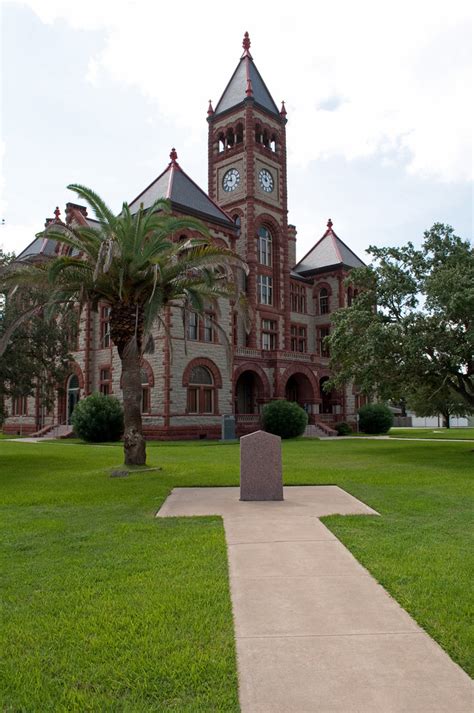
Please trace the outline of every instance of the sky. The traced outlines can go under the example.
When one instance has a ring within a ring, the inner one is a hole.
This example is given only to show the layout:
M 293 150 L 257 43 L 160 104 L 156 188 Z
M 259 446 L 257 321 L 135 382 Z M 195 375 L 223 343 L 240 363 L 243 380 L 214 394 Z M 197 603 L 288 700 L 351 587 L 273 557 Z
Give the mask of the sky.
M 0 222 L 0 248 L 17 253 L 28 245 L 58 204 L 64 216 L 65 202 L 78 200 L 65 186 L 77 182 L 95 189 L 116 212 L 166 168 L 171 147 L 176 146 L 181 166 L 202 187 L 207 190 L 207 106 L 210 98 L 215 106 L 240 58 L 243 33 L 249 31 L 253 58 L 278 106 L 284 98 L 287 110 L 289 220 L 298 230 L 297 256 L 302 257 L 321 236 L 330 216 L 336 232 L 363 260 L 368 245 L 420 244 L 424 231 L 437 221 L 451 224 L 461 237 L 472 238 L 472 13 L 469 1 L 343 0 L 258 4 L 245 0 L 227 5 L 210 1 L 161 3 L 152 0 L 82 0 L 79 4 L 60 0 L 1 0 Z

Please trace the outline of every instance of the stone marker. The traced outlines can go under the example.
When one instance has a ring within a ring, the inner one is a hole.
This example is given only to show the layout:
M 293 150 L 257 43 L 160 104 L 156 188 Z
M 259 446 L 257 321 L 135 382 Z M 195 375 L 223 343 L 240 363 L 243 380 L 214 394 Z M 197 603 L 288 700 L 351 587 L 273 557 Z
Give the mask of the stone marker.
M 235 427 L 235 415 L 223 415 L 221 425 L 221 440 L 233 440 L 236 438 Z
M 262 431 L 258 431 L 240 438 L 240 501 L 258 501 L 283 500 L 281 445 L 281 437 Z

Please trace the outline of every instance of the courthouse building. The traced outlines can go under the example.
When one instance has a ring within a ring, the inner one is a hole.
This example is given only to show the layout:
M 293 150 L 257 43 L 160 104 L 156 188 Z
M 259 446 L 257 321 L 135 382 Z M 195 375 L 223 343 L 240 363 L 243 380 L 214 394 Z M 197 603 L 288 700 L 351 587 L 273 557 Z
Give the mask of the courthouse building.
M 235 414 L 238 435 L 257 429 L 263 404 L 282 397 L 298 402 L 308 413 L 310 422 L 325 430 L 340 421 L 354 421 L 359 399 L 352 386 L 343 391 L 327 393 L 322 387 L 329 377 L 329 356 L 324 339 L 330 332 L 332 312 L 351 303 L 352 291 L 344 284 L 351 269 L 364 264 L 337 235 L 332 222 L 313 228 L 323 235 L 301 260 L 296 260 L 296 227 L 288 223 L 286 137 L 287 115 L 284 104 L 278 108 L 255 65 L 246 32 L 242 56 L 217 105 L 208 107 L 208 194 L 185 173 L 185 164 L 173 149 L 166 169 L 130 203 L 132 211 L 142 204 L 147 207 L 160 197 L 169 198 L 174 214 L 198 217 L 206 224 L 214 240 L 239 252 L 250 268 L 244 287 L 252 316 L 250 331 L 229 301 L 221 300 L 219 311 L 210 308 L 204 316 L 191 314 L 185 326 L 179 313 L 169 309 L 164 316 L 169 333 L 156 331 L 154 354 L 144 355 L 142 373 L 142 408 L 145 433 L 152 438 L 218 438 L 223 414 Z M 58 397 L 53 410 L 46 414 L 34 397 L 14 401 L 4 431 L 30 433 L 68 422 L 77 400 L 96 391 L 121 397 L 120 361 L 109 334 L 109 307 L 103 303 L 97 313 L 85 308 L 66 383 L 58 385 Z M 34 240 L 18 257 L 22 260 L 49 259 L 64 248 L 46 237 Z M 96 225 L 83 206 L 67 203 L 63 222 Z M 46 225 L 62 223 L 59 209 Z

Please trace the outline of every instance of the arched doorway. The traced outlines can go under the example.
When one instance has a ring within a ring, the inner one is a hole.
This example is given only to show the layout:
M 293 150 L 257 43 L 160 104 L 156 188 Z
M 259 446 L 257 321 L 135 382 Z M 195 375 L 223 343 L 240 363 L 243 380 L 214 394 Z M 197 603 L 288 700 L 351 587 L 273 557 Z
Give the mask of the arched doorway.
M 333 391 L 326 391 L 324 388 L 325 382 L 329 381 L 329 377 L 325 376 L 320 379 L 321 408 L 321 414 L 333 414 L 333 403 L 334 395 Z
M 263 385 L 260 376 L 255 372 L 248 370 L 241 373 L 236 382 L 235 395 L 235 414 L 258 414 L 260 410 L 260 405 L 263 398 Z
M 69 378 L 67 384 L 67 399 L 66 403 L 67 411 L 67 424 L 71 424 L 71 417 L 73 412 L 76 405 L 79 400 L 79 393 L 80 389 L 78 376 L 76 374 L 72 374 Z
M 302 373 L 295 373 L 288 377 L 285 387 L 285 397 L 288 401 L 292 401 L 297 403 L 310 414 L 312 405 L 315 401 L 315 396 L 312 385 L 308 377 Z

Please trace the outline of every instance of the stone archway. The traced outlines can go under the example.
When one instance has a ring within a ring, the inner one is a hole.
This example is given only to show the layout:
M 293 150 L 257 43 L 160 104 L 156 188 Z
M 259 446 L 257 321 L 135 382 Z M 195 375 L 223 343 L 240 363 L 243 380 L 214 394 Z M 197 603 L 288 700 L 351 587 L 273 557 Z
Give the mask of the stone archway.
M 285 385 L 285 398 L 289 401 L 297 402 L 301 407 L 308 411 L 308 406 L 314 402 L 315 396 L 310 380 L 305 374 L 299 373 L 295 373 L 289 377 Z
M 308 414 L 310 424 L 314 421 L 314 417 L 318 410 L 317 404 L 320 403 L 318 383 L 314 373 L 310 368 L 304 365 L 293 365 L 287 369 L 281 377 L 280 381 L 279 396 L 288 400 L 297 402 Z
M 80 388 L 78 376 L 76 374 L 72 374 L 68 379 L 67 384 L 66 407 L 66 421 L 69 426 L 71 423 L 71 419 L 74 409 L 79 401 L 80 395 Z
M 70 362 L 70 372 L 63 384 L 58 386 L 58 423 L 62 425 L 70 423 L 71 416 L 76 404 L 80 400 L 81 390 L 84 394 L 84 377 L 80 366 L 75 362 Z
M 264 399 L 264 387 L 261 376 L 255 371 L 251 370 L 246 370 L 239 375 L 235 383 L 235 413 L 241 415 L 250 415 L 259 413 L 261 404 Z
M 320 378 L 319 384 L 321 399 L 321 406 L 320 413 L 328 415 L 333 414 L 341 414 L 343 409 L 342 402 L 342 397 L 340 392 L 336 390 L 326 391 L 324 387 L 325 383 L 329 380 L 330 376 L 324 376 Z

